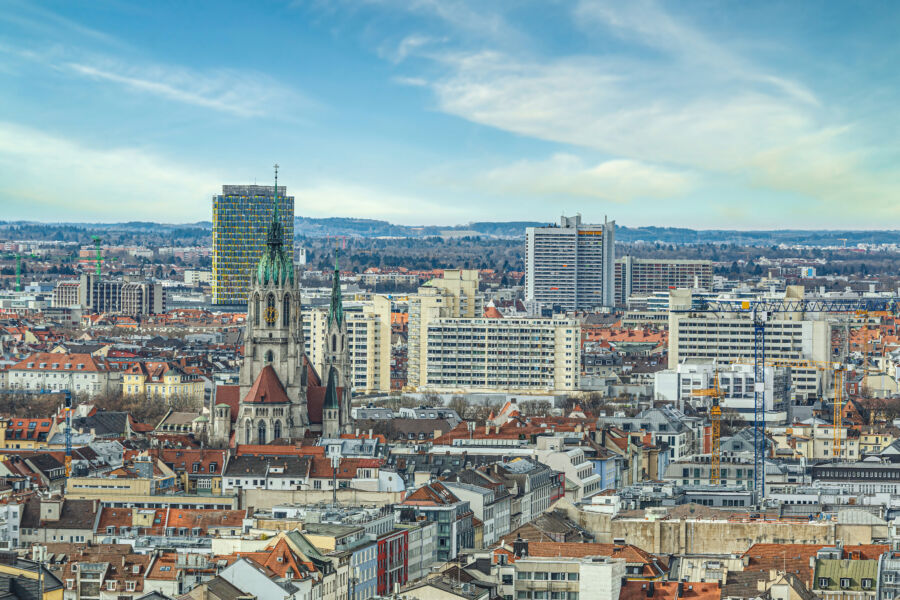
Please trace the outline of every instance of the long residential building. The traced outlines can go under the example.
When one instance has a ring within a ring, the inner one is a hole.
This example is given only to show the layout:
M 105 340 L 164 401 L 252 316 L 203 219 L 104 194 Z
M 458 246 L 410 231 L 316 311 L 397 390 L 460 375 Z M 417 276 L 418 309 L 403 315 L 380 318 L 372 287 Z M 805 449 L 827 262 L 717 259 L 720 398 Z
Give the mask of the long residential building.
M 7 370 L 7 387 L 14 391 L 34 392 L 39 391 L 69 391 L 73 394 L 82 394 L 90 396 L 100 395 L 112 390 L 112 386 L 118 384 L 119 374 L 104 359 L 87 354 L 35 353 L 20 361 Z
M 579 388 L 581 327 L 579 320 L 556 317 L 551 319 L 537 318 L 494 319 L 490 318 L 462 319 L 447 318 L 432 321 L 425 330 L 425 365 L 420 390 L 451 392 L 495 391 L 521 393 L 544 393 L 558 391 L 573 391 Z
M 442 278 L 433 279 L 419 288 L 417 293 L 409 297 L 408 347 L 407 370 L 407 384 L 411 389 L 416 389 L 427 384 L 428 338 L 428 327 L 433 321 L 443 318 L 469 318 L 482 317 L 484 310 L 483 296 L 478 291 L 479 281 L 478 272 L 474 270 L 445 270 Z
M 371 301 L 344 304 L 344 313 L 347 323 L 353 393 L 370 394 L 390 392 L 391 328 L 391 302 L 388 297 L 381 295 L 374 295 Z M 302 311 L 304 338 L 307 344 L 306 351 L 318 373 L 322 374 L 327 373 L 324 369 L 327 327 L 328 307 L 304 307 Z
M 710 290 L 712 286 L 712 262 L 708 260 L 683 260 L 635 258 L 630 255 L 615 260 L 615 282 L 616 302 L 617 306 L 624 306 L 630 296 L 649 296 L 657 292 L 665 292 L 673 288 L 689 288 Z
M 573 217 L 561 217 L 558 226 L 526 228 L 526 268 L 525 295 L 526 301 L 536 302 L 547 307 L 558 307 L 563 310 L 592 310 L 599 307 L 612 307 L 615 303 L 615 290 L 614 221 L 607 221 L 602 224 L 590 225 L 581 223 L 581 215 Z
M 754 356 L 754 323 L 748 313 L 677 312 L 677 306 L 690 307 L 692 302 L 690 290 L 674 290 L 670 295 L 672 309 L 669 315 L 668 368 L 673 370 L 686 359 L 700 359 L 722 363 L 752 361 Z M 765 326 L 765 348 L 767 360 L 809 361 L 813 363 L 825 363 L 831 359 L 831 324 L 824 320 L 815 320 L 796 313 L 776 313 L 769 316 Z M 792 395 L 796 399 L 816 398 L 824 392 L 825 382 L 818 368 L 814 366 L 791 366 Z

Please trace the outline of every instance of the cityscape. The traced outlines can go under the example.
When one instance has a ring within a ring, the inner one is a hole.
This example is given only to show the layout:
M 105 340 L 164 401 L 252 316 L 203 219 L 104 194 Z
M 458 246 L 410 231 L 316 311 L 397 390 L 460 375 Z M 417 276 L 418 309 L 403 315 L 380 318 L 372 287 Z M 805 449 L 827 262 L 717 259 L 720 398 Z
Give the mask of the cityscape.
M 23 600 L 893 600 L 900 596 L 900 228 L 896 228 L 892 89 L 887 81 L 900 12 L 892 5 L 673 3 L 417 1 L 171 4 L 8 1 L 0 9 L 0 260 L 0 596 Z

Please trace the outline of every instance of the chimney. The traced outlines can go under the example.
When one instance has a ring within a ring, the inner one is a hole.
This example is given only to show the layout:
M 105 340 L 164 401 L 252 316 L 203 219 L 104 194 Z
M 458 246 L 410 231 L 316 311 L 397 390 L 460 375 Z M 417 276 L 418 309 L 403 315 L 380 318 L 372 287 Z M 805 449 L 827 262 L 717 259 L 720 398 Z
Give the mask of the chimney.
M 646 596 L 649 598 L 652 598 L 654 594 L 655 588 L 654 582 L 650 581 L 647 586 Z
M 678 582 L 676 590 L 676 594 L 675 596 L 676 600 L 682 597 L 683 596 L 684 584 L 683 582 Z
M 519 535 L 513 544 L 513 551 L 515 556 L 519 558 L 526 557 L 528 556 L 528 541 L 522 539 Z

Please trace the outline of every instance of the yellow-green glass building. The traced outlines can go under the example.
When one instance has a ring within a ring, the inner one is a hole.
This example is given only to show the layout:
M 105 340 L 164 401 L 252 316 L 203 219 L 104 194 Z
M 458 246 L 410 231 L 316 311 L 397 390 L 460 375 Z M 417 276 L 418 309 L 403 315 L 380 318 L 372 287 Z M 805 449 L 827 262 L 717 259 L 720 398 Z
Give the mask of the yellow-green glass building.
M 275 187 L 258 185 L 222 185 L 222 194 L 213 197 L 212 221 L 213 225 L 213 303 L 221 305 L 246 305 L 250 284 L 250 271 L 255 267 L 266 244 L 266 235 L 275 205 Z M 286 195 L 286 187 L 278 186 L 279 213 L 283 227 L 285 244 L 293 250 L 294 220 L 294 198 Z

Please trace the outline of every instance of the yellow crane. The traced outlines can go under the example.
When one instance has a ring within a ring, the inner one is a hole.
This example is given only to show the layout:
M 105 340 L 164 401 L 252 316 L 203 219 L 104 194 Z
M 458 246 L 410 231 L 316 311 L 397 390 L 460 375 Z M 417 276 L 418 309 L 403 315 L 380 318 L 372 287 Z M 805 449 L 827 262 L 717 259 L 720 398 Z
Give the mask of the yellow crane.
M 813 369 L 821 371 L 833 370 L 834 399 L 833 406 L 833 458 L 840 459 L 843 448 L 842 413 L 844 398 L 844 365 L 836 362 L 816 361 L 801 359 L 788 359 L 768 358 L 764 361 L 766 366 Z
M 720 444 L 721 409 L 720 402 L 722 394 L 719 384 L 718 371 L 716 370 L 714 377 L 712 388 L 694 390 L 691 395 L 710 397 L 712 400 L 712 405 L 709 412 L 711 424 L 710 449 L 710 463 L 711 467 L 710 478 L 711 485 L 719 485 L 721 480 L 720 475 L 720 461 L 721 457 Z

